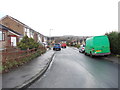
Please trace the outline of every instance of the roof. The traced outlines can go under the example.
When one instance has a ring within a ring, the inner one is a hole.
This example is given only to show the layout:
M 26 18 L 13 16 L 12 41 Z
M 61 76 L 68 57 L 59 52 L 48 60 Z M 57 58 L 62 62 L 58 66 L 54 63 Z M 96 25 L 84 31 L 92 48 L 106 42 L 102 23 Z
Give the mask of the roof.
M 7 17 L 8 17 L 20 24 L 28 28 L 33 29 L 31 28 L 25 24 L 18 20 L 8 15 L 7 15 L 3 17 L 2 16 L 1 20 Z
M 0 27 L 1 29 L 9 31 L 20 36 L 23 36 L 21 34 L 5 26 L 1 24 L 0 23 Z
M 48 37 L 36 31 L 30 27 L 18 20 L 8 15 L 5 16 L 0 19 L 1 20 L 2 20 L 7 17 L 11 18 L 11 19 L 20 24 L 27 28 L 28 28 L 33 31 L 40 34 L 41 35 L 45 37 Z

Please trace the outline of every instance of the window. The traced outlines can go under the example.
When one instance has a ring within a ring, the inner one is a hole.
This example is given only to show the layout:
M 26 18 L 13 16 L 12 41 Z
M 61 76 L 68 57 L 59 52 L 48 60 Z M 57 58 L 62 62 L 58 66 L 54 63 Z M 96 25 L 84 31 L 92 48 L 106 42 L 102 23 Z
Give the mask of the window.
M 27 35 L 30 39 L 30 31 L 31 30 L 27 29 Z
M 0 42 L 2 39 L 2 31 L 0 31 Z
M 1 31 L 0 32 L 0 41 L 4 41 L 5 39 L 5 33 Z
M 2 33 L 2 41 L 5 41 L 5 33 Z

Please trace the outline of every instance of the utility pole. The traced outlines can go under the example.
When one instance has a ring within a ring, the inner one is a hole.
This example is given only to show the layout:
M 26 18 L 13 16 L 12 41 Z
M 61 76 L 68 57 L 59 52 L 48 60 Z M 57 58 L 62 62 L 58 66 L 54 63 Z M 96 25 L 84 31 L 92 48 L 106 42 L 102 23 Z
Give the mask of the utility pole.
M 54 29 L 50 29 L 49 34 L 50 39 L 49 37 L 50 41 L 49 39 L 50 45 L 50 49 L 51 47 L 51 31 Z

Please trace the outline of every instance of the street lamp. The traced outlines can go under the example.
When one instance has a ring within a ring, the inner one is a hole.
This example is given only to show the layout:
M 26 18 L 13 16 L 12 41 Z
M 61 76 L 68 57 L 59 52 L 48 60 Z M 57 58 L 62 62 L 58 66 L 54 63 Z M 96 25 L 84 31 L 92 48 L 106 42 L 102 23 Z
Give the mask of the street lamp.
M 50 45 L 50 49 L 51 47 L 51 31 L 54 29 L 50 29 L 49 33 L 50 41 L 49 39 Z

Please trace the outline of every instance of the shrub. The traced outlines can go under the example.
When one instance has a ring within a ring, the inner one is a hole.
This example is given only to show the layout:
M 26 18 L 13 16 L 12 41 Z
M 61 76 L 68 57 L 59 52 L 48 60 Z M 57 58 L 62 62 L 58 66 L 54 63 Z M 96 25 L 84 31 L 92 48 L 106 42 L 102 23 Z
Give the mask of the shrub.
M 28 36 L 24 36 L 23 39 L 16 45 L 22 50 L 33 49 L 34 48 L 38 49 L 38 48 L 40 44 L 36 42 L 35 42 L 33 38 L 28 38 Z
M 32 60 L 37 57 L 46 52 L 46 49 L 44 48 L 40 49 L 37 49 L 39 50 L 32 52 L 34 53 L 30 52 L 32 53 L 26 53 L 26 57 L 23 56 L 23 57 L 19 59 L 17 58 L 13 60 L 6 60 L 6 62 L 4 62 L 0 68 L 1 71 L 6 72 L 10 71 L 11 69 L 19 66 L 24 64 L 25 63 L 30 62 L 28 61 Z
M 80 45 L 78 44 L 76 44 L 75 47 L 80 48 Z
M 107 35 L 109 39 L 110 43 L 110 45 L 111 53 L 116 54 L 120 54 L 120 33 L 114 31 L 114 32 L 107 33 L 104 35 Z

